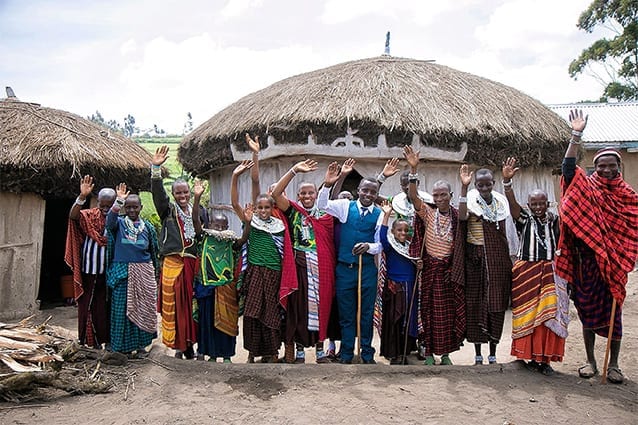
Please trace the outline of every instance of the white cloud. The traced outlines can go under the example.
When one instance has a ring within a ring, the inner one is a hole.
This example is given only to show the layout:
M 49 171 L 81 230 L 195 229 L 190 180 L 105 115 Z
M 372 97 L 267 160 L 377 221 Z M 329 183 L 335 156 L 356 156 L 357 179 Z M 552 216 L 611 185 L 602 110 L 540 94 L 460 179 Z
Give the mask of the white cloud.
M 135 53 L 137 49 L 137 44 L 135 40 L 133 39 L 129 39 L 120 46 L 120 51 L 123 56 L 125 56 L 129 54 Z
M 147 126 L 157 123 L 169 131 L 181 131 L 187 112 L 191 112 L 196 125 L 211 117 L 215 113 L 244 95 L 262 88 L 288 76 L 320 67 L 320 56 L 307 47 L 295 46 L 259 51 L 244 48 L 224 46 L 213 40 L 209 34 L 202 34 L 177 43 L 161 38 L 154 39 L 144 47 L 140 61 L 128 63 L 121 73 L 120 78 L 126 93 L 126 104 L 131 110 L 136 111 L 136 120 Z
M 264 0 L 229 0 L 226 4 L 222 9 L 220 13 L 224 18 L 229 19 L 238 17 L 245 13 L 248 10 L 254 8 L 258 8 L 262 6 Z

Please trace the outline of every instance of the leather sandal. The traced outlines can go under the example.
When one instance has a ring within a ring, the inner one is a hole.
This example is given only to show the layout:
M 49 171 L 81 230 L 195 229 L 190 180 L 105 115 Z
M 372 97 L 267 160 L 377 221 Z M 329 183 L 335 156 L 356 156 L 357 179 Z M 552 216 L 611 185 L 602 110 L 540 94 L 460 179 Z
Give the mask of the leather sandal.
M 620 384 L 624 382 L 624 375 L 623 375 L 621 370 L 617 367 L 610 367 L 609 366 L 607 375 L 607 379 L 610 383 L 619 384 Z
M 598 374 L 598 371 L 596 366 L 597 365 L 588 363 L 578 368 L 578 372 L 580 377 L 586 379 L 592 378 Z

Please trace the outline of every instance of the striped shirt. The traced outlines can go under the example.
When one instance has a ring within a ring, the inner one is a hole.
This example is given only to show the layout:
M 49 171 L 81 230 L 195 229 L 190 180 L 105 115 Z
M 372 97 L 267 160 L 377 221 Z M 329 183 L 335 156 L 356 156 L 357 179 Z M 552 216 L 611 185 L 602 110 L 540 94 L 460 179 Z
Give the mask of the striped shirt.
M 449 257 L 452 253 L 454 242 L 454 236 L 452 229 L 450 213 L 438 215 L 439 223 L 436 223 L 437 209 L 426 206 L 422 209 L 425 214 L 426 232 L 426 243 L 425 245 L 427 253 L 433 257 L 441 259 Z
M 525 209 L 521 209 L 520 215 L 516 223 L 517 229 L 520 235 L 520 246 L 518 256 L 519 259 L 526 261 L 553 260 L 559 237 L 559 223 L 558 216 L 549 212 L 546 213 L 546 220 L 544 224 L 537 218 L 533 216 Z
M 483 224 L 481 218 L 471 214 L 468 215 L 468 221 L 467 242 L 473 245 L 484 245 Z
M 84 241 L 82 248 L 82 273 L 87 274 L 101 274 L 105 273 L 106 246 L 101 246 L 94 240 L 87 236 Z

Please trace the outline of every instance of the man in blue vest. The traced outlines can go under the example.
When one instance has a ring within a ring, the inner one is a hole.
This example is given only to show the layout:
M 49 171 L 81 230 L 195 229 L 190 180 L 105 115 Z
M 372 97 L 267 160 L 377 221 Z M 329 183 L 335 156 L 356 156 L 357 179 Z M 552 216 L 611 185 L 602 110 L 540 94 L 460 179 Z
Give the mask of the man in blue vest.
M 378 194 L 379 184 L 375 178 L 363 178 L 357 189 L 358 200 L 337 199 L 329 200 L 330 188 L 339 179 L 340 170 L 337 163 L 333 162 L 329 166 L 325 176 L 323 187 L 319 192 L 317 200 L 317 207 L 338 219 L 342 223 L 337 251 L 336 282 L 336 294 L 342 332 L 341 363 L 352 364 L 357 325 L 357 298 L 359 261 L 362 261 L 361 294 L 361 329 L 360 342 L 362 350 L 361 359 L 364 364 L 375 364 L 374 355 L 375 350 L 372 346 L 374 305 L 376 296 L 377 272 L 374 256 L 380 252 L 379 232 L 382 219 L 381 209 L 373 204 Z

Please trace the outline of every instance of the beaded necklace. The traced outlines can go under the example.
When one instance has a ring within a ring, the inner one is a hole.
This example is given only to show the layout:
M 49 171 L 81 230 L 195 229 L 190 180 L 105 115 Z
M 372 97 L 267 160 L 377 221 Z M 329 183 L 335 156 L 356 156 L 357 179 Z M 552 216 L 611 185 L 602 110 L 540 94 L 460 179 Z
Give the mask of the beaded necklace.
M 264 231 L 268 233 L 273 234 L 279 233 L 284 231 L 285 227 L 283 223 L 279 218 L 271 217 L 267 220 L 263 220 L 256 215 L 253 215 L 251 222 L 251 226 L 256 229 Z
M 143 220 L 138 220 L 139 226 L 136 227 L 134 222 L 127 216 L 124 218 L 125 232 L 125 238 L 133 242 L 136 242 L 138 237 L 145 229 L 145 224 Z
M 547 237 L 549 232 L 547 230 L 547 220 L 544 224 L 542 220 L 538 219 L 534 216 L 532 218 L 532 226 L 534 234 L 536 241 L 545 249 L 546 253 L 548 249 L 547 245 L 546 240 L 545 238 L 541 238 L 538 232 L 539 223 L 538 222 L 543 226 L 544 230 L 544 236 Z
M 434 234 L 441 239 L 445 239 L 449 242 L 453 241 L 452 240 L 452 221 L 450 218 L 448 213 L 447 217 L 448 217 L 446 229 L 442 229 L 441 222 L 441 214 L 439 209 L 437 208 L 435 212 Z
M 195 236 L 195 232 L 192 217 L 192 206 L 188 203 L 188 211 L 185 213 L 179 205 L 175 202 L 175 207 L 181 220 L 182 220 L 184 227 L 184 238 L 187 240 L 193 240 Z
M 483 217 L 486 221 L 491 222 L 496 224 L 497 231 L 499 228 L 499 223 L 497 217 L 497 212 L 500 206 L 498 201 L 496 197 L 492 196 L 492 202 L 488 205 L 484 198 L 479 195 L 477 201 L 481 207 L 483 213 Z

